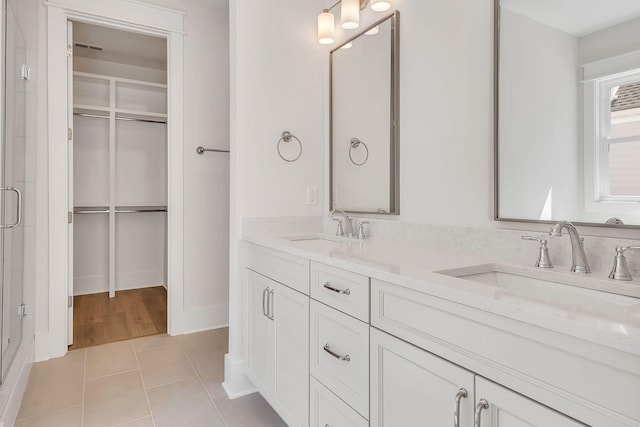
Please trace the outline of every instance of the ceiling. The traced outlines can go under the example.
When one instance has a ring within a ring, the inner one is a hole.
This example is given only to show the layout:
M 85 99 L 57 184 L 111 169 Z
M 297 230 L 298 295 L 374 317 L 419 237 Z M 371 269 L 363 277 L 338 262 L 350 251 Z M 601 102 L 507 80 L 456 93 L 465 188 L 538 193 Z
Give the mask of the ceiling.
M 74 47 L 74 55 L 82 57 L 120 63 L 149 68 L 166 69 L 167 56 L 166 39 L 153 37 L 137 33 L 130 32 L 78 22 L 73 22 L 73 37 L 74 43 L 78 43 L 102 47 L 103 51 L 79 47 Z
M 501 6 L 514 12 L 563 31 L 579 37 L 640 17 L 640 0 L 500 0 Z

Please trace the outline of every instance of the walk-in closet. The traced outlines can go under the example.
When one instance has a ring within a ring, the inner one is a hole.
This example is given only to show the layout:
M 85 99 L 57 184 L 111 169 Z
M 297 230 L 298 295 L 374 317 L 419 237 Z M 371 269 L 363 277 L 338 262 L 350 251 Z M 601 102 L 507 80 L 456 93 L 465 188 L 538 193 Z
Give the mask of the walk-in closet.
M 78 22 L 69 23 L 69 36 L 72 41 L 69 64 L 73 66 L 72 79 L 73 119 L 69 137 L 72 142 L 69 161 L 70 227 L 73 256 L 69 256 L 72 272 L 73 320 L 72 349 L 135 337 L 167 332 L 167 316 L 167 52 L 165 39 Z

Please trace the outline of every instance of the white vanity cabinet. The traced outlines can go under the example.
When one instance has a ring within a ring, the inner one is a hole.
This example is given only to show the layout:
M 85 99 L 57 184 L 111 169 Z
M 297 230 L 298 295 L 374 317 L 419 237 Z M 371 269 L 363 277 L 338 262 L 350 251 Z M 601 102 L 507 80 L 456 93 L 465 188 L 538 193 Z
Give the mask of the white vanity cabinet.
M 420 427 L 426 425 L 464 427 L 522 427 L 527 426 L 552 427 L 576 427 L 584 425 L 519 394 L 476 375 L 471 372 L 401 340 L 371 327 L 371 427 L 387 426 Z M 481 424 L 475 424 L 477 417 Z
M 245 360 L 246 373 L 266 399 L 290 426 L 401 427 L 423 426 L 494 427 L 579 427 L 640 427 L 640 358 L 635 354 L 532 322 L 520 321 L 456 301 L 434 287 L 428 288 L 412 282 L 391 283 L 377 279 L 375 269 L 367 275 L 360 264 L 351 271 L 347 262 L 310 256 L 313 260 L 250 243 L 246 265 L 248 289 L 248 353 Z M 535 320 L 551 321 L 547 316 Z
M 371 343 L 371 407 L 370 416 L 371 426 L 401 427 L 421 427 L 427 425 L 460 427 L 473 425 L 474 393 L 474 374 L 412 345 L 371 327 L 370 339 Z
M 247 328 L 248 334 L 245 372 L 264 397 L 285 421 L 290 426 L 308 426 L 309 378 L 309 297 L 306 295 L 247 268 L 246 270 L 248 303 L 247 308 Z M 304 288 L 304 284 L 298 283 L 298 288 Z

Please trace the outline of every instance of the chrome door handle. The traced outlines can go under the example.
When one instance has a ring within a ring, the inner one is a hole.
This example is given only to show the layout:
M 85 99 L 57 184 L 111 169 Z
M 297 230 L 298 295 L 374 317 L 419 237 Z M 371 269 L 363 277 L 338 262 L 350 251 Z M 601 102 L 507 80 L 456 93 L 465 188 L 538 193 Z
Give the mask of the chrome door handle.
M 468 393 L 466 389 L 462 388 L 460 388 L 455 397 L 454 404 L 454 427 L 460 427 L 460 404 L 462 399 L 468 397 Z
M 273 305 L 273 298 L 275 291 L 274 289 L 270 289 L 268 293 L 268 316 L 267 316 L 270 320 L 274 320 Z
M 350 295 L 350 289 L 348 288 L 344 290 L 338 289 L 332 286 L 331 286 L 330 282 L 326 282 L 323 286 L 324 288 L 340 294 L 349 295 Z
M 484 399 L 480 399 L 480 400 L 476 406 L 475 410 L 474 421 L 474 427 L 481 427 L 481 414 L 482 410 L 490 408 L 489 407 L 489 403 L 483 398 Z
M 347 354 L 343 356 L 338 354 L 331 350 L 330 344 L 328 343 L 323 346 L 324 350 L 332 356 L 339 360 L 349 362 L 351 357 Z
M 23 218 L 23 201 L 22 192 L 18 188 L 12 187 L 5 187 L 0 189 L 0 191 L 12 191 L 17 194 L 16 221 L 14 224 L 1 224 L 0 228 L 9 229 L 18 227 L 22 224 Z
M 269 289 L 267 286 L 263 291 L 262 297 L 262 301 L 263 315 L 266 317 L 268 317 L 267 309 L 267 298 L 266 298 L 268 291 L 269 293 Z

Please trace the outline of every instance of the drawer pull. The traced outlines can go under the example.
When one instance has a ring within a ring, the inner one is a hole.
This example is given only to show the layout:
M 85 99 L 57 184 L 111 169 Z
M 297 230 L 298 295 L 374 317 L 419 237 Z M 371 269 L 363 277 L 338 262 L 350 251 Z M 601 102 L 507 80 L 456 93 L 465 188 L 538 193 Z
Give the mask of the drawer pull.
M 267 295 L 269 291 L 269 288 L 267 287 L 263 290 L 262 299 L 262 303 L 263 315 L 266 317 L 268 317 L 267 307 L 268 303 L 267 299 Z
M 467 398 L 468 397 L 468 393 L 466 389 L 462 388 L 460 388 L 455 397 L 454 412 L 454 427 L 460 427 L 460 403 L 463 398 Z
M 267 302 L 268 312 L 267 316 L 270 320 L 274 320 L 274 315 L 273 310 L 274 312 L 273 305 L 274 307 L 273 299 L 275 291 L 274 289 L 270 289 L 268 292 L 268 297 Z
M 324 351 L 325 351 L 337 359 L 342 361 L 346 361 L 348 362 L 350 361 L 350 357 L 348 354 L 343 356 L 338 354 L 331 350 L 330 346 L 327 342 L 324 347 Z
M 346 295 L 350 295 L 350 289 L 348 288 L 344 290 L 338 289 L 332 286 L 331 285 L 329 282 L 327 282 L 322 286 L 325 288 L 332 291 L 337 293 Z
M 480 400 L 476 406 L 475 413 L 475 419 L 474 426 L 477 427 L 481 427 L 481 413 L 483 409 L 488 409 L 489 407 L 489 403 L 483 398 L 484 399 L 480 399 Z

